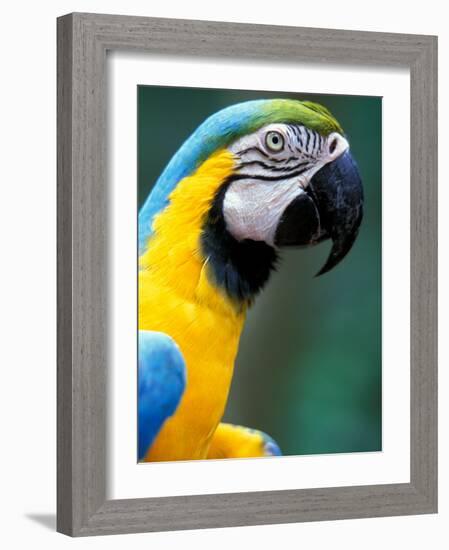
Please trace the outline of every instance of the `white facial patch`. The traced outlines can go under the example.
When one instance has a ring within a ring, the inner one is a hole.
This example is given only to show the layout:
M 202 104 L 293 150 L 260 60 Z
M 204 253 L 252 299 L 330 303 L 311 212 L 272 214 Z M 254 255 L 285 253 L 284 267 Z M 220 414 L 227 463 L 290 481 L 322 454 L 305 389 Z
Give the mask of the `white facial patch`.
M 250 239 L 256 241 L 263 241 L 273 246 L 275 234 L 281 215 L 294 198 L 304 191 L 297 180 L 270 182 L 251 180 L 237 180 L 231 184 L 225 195 L 223 206 L 224 217 L 228 231 L 238 240 Z
M 349 146 L 347 140 L 337 133 L 333 133 L 326 137 L 304 127 L 285 124 L 270 124 L 259 130 L 234 142 L 229 149 L 236 157 L 238 164 L 237 177 L 230 185 L 225 194 L 223 205 L 223 213 L 228 231 L 239 241 L 246 239 L 265 242 L 273 247 L 276 231 L 281 217 L 286 208 L 299 194 L 304 193 L 313 175 L 326 164 L 341 155 Z

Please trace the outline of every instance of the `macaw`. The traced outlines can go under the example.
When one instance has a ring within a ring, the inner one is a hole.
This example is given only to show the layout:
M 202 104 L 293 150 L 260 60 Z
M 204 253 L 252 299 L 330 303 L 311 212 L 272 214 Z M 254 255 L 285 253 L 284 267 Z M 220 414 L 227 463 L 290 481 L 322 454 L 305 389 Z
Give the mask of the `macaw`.
M 325 107 L 312 102 L 287 99 L 251 100 L 228 107 L 207 118 L 178 150 L 160 176 L 139 213 L 139 283 L 138 461 L 157 461 L 270 456 L 282 454 L 276 442 L 264 432 L 221 422 L 226 405 L 241 333 L 247 311 L 267 282 L 283 247 L 307 247 L 331 238 L 332 246 L 328 259 L 318 274 L 326 273 L 343 259 L 355 241 L 363 215 L 363 193 L 361 180 L 347 140 L 338 122 Z

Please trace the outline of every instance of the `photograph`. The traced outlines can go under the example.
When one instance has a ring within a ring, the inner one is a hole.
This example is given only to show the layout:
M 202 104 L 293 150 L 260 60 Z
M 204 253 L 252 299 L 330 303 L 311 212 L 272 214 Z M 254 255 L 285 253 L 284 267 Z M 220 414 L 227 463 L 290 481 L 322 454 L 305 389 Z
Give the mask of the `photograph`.
M 439 122 L 438 96 L 449 93 L 449 44 L 444 3 L 434 1 L 418 11 L 384 0 L 372 9 L 355 0 L 306 5 L 287 0 L 281 4 L 201 1 L 123 2 L 49 0 L 44 3 L 8 2 L 3 9 L 2 107 L 2 269 L 3 353 L 2 432 L 2 539 L 5 549 L 111 550 L 128 545 L 134 550 L 267 550 L 296 545 L 314 550 L 388 550 L 394 543 L 407 550 L 446 549 L 449 518 L 449 477 L 442 471 L 449 458 L 449 399 L 440 398 L 449 359 L 449 346 L 438 339 L 438 323 L 448 310 L 437 275 L 449 262 L 437 262 L 449 224 L 444 208 L 448 185 L 438 185 L 439 152 L 445 152 L 449 134 Z
M 137 85 L 138 232 L 137 236 L 138 318 L 137 459 L 139 463 L 370 452 L 382 452 L 382 97 L 183 87 Z

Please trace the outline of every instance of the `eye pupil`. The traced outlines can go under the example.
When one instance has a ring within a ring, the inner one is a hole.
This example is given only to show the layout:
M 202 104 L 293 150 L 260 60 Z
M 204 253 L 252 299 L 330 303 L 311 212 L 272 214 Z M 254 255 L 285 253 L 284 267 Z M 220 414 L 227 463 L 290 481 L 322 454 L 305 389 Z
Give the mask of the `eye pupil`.
M 330 144 L 329 148 L 329 152 L 332 154 L 333 154 L 336 148 L 337 144 L 337 140 L 335 139 L 333 139 Z
M 265 140 L 266 145 L 268 149 L 274 152 L 278 152 L 281 151 L 284 145 L 284 140 L 283 136 L 279 133 L 275 131 L 271 131 L 267 133 Z

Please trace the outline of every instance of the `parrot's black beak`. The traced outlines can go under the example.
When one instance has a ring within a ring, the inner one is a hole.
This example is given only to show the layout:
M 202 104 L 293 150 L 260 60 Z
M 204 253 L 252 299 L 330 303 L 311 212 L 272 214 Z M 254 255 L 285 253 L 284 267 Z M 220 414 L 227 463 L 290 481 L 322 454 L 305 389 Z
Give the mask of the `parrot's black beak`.
M 275 245 L 280 247 L 287 246 L 306 246 L 316 244 L 329 238 L 334 242 L 328 258 L 326 262 L 317 275 L 323 274 L 335 267 L 348 253 L 356 239 L 363 215 L 363 189 L 358 169 L 349 151 L 347 149 L 343 154 L 320 169 L 312 178 L 304 193 L 295 198 L 287 207 L 281 217 L 275 235 Z

